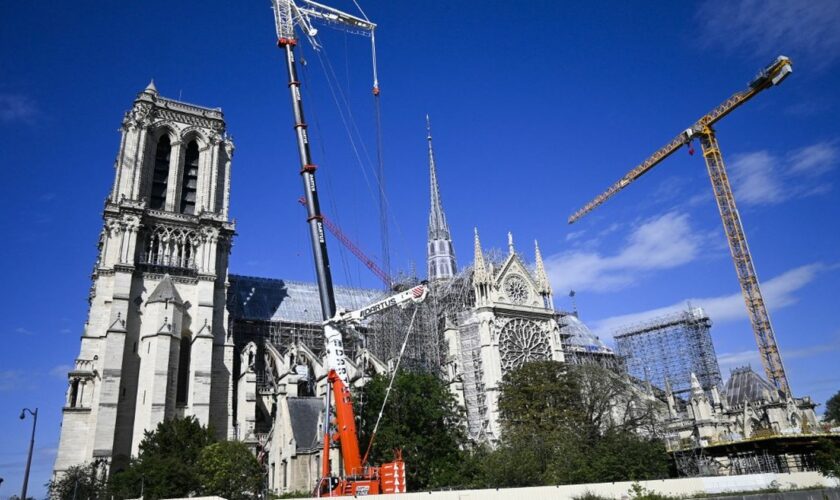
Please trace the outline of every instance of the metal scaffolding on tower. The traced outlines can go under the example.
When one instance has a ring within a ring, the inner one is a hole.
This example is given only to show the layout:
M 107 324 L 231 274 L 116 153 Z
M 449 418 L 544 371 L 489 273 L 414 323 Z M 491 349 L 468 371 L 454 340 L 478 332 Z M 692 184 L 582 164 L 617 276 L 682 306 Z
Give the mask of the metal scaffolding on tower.
M 662 389 L 666 387 L 666 381 L 677 395 L 690 392 L 690 378 L 692 373 L 696 375 L 704 390 L 710 390 L 712 386 L 720 386 L 722 379 L 710 333 L 712 322 L 702 309 L 690 307 L 684 311 L 666 315 L 620 329 L 614 336 L 619 356 L 623 358 L 627 372 L 633 377 Z
M 569 217 L 569 224 L 573 223 L 593 210 L 648 172 L 684 146 L 688 146 L 690 155 L 694 152 L 692 143 L 695 139 L 699 140 L 733 260 L 761 360 L 768 378 L 779 390 L 790 396 L 791 391 L 768 312 L 760 289 L 759 282 L 728 176 L 713 126 L 723 118 L 764 90 L 778 85 L 792 73 L 792 61 L 784 56 L 780 56 L 766 67 L 751 81 L 746 89 L 737 92 L 705 115 L 626 174 L 606 190 Z

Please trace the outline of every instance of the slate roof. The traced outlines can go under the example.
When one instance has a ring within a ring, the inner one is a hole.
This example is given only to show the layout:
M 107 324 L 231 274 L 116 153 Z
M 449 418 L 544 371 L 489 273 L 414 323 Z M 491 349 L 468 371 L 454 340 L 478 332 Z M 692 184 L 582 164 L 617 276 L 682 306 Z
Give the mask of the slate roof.
M 309 451 L 319 449 L 320 438 L 319 419 L 320 415 L 323 410 L 324 402 L 323 398 L 315 397 L 288 397 L 287 401 L 292 429 L 297 451 Z
M 732 371 L 731 375 L 724 388 L 723 395 L 730 406 L 739 406 L 748 401 L 760 401 L 764 400 L 777 401 L 781 399 L 779 392 L 772 384 L 762 378 L 749 367 L 742 367 Z
M 322 323 L 321 309 L 317 284 L 313 282 L 303 282 L 235 275 L 229 275 L 230 287 L 228 291 L 228 310 L 235 319 L 264 320 L 304 323 Z M 378 290 L 335 286 L 334 289 L 337 308 L 358 309 L 383 297 L 384 291 Z
M 164 302 L 169 301 L 176 304 L 184 304 L 176 289 L 171 277 L 167 273 L 151 294 L 147 300 L 147 304 L 158 302 Z

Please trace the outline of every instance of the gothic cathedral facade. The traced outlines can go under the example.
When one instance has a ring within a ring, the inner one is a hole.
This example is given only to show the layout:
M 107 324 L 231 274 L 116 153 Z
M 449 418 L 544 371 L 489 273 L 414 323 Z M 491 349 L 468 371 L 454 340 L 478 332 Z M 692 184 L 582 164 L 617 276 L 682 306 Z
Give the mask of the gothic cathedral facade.
M 438 300 L 445 301 L 447 285 L 459 280 L 471 287 L 467 304 L 446 315 L 444 327 L 445 358 L 441 371 L 456 399 L 466 412 L 469 436 L 476 441 L 494 444 L 501 435 L 498 416 L 499 386 L 505 373 L 531 361 L 542 360 L 565 361 L 561 331 L 553 304 L 552 291 L 538 245 L 535 240 L 535 266 L 531 270 L 514 247 L 512 234 L 508 233 L 508 255 L 495 263 L 485 257 L 476 228 L 474 240 L 474 258 L 472 267 L 458 273 L 451 234 L 442 205 L 430 129 L 427 124 L 431 208 L 429 219 L 427 254 L 428 276 Z
M 105 205 L 97 259 L 93 273 L 88 317 L 81 340 L 81 350 L 69 375 L 60 439 L 54 473 L 59 474 L 74 464 L 97 460 L 119 469 L 136 452 L 145 431 L 174 416 L 193 416 L 225 438 L 232 434 L 232 397 L 233 343 L 228 334 L 225 302 L 229 254 L 235 227 L 228 217 L 231 162 L 234 144 L 226 134 L 222 110 L 197 106 L 161 97 L 152 83 L 138 96 L 123 121 L 113 184 Z

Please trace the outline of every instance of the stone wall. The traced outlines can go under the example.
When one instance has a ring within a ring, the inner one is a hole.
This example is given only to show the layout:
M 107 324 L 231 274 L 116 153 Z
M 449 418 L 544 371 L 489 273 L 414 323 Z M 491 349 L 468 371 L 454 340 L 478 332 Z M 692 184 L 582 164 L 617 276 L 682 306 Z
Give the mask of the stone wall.
M 687 497 L 698 493 L 713 494 L 723 494 L 727 492 L 743 492 L 774 488 L 787 489 L 813 487 L 840 488 L 840 481 L 828 478 L 815 472 L 799 472 L 784 474 L 764 474 L 685 478 L 638 482 L 643 488 L 664 494 Z M 588 492 L 600 496 L 618 499 L 628 499 L 633 482 L 616 482 L 524 488 L 446 491 L 409 493 L 394 495 L 383 495 L 376 498 L 383 500 L 512 500 L 570 499 L 578 497 Z M 796 498 L 809 499 L 807 494 Z M 775 498 L 772 494 L 766 498 Z M 821 494 L 815 498 L 823 498 Z M 785 499 L 789 493 L 785 493 Z

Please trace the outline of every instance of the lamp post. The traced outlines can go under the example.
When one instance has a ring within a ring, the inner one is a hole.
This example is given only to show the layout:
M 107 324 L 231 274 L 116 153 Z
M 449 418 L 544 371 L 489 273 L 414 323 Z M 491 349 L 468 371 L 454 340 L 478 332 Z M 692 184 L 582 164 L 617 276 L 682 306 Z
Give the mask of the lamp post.
M 33 422 L 32 431 L 24 477 L 21 496 L 21 500 L 27 500 L 27 490 L 34 444 L 36 427 L 37 423 L 38 410 L 37 408 L 33 411 L 27 408 L 21 409 L 20 418 L 21 420 L 25 419 L 26 413 L 29 412 L 33 417 Z

